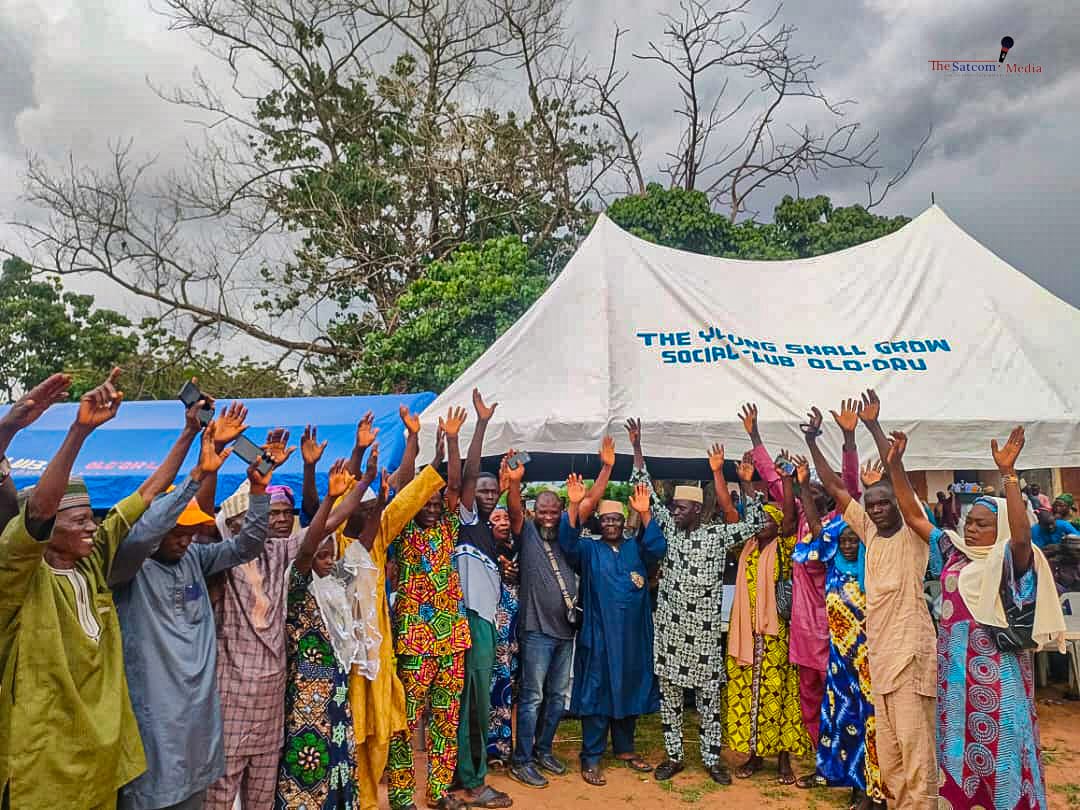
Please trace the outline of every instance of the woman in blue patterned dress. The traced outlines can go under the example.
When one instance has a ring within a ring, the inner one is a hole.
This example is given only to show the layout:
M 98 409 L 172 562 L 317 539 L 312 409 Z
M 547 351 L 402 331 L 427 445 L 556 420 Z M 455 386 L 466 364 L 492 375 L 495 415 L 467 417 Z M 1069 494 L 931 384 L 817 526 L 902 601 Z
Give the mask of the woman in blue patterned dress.
M 500 549 L 500 566 L 503 573 L 500 600 L 495 617 L 496 633 L 495 666 L 493 670 L 490 721 L 487 749 L 489 767 L 506 767 L 510 760 L 513 747 L 512 728 L 512 714 L 517 685 L 518 663 L 517 615 L 518 609 L 518 594 L 516 553 L 512 539 L 509 514 L 505 508 L 497 507 L 490 517 L 493 533 Z

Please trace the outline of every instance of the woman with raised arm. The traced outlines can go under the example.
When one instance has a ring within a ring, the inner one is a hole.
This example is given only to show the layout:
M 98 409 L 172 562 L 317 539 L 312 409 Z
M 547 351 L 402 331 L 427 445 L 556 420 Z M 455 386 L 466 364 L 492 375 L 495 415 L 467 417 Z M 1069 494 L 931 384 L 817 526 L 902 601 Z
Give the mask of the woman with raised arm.
M 746 544 L 740 554 L 735 594 L 729 626 L 727 668 L 727 739 L 732 750 L 749 756 L 734 774 L 740 778 L 748 778 L 763 766 L 765 757 L 778 756 L 778 783 L 787 785 L 796 782 L 790 756 L 804 756 L 813 749 L 801 718 L 797 666 L 789 662 L 789 631 L 787 618 L 781 617 L 777 602 L 777 583 L 791 580 L 791 555 L 795 543 L 796 521 L 795 497 L 790 468 L 777 465 L 776 472 L 781 478 L 783 489 L 783 510 L 771 504 L 764 506 L 768 521 Z M 752 462 L 745 461 L 738 466 L 739 477 L 746 489 L 755 472 Z
M 925 517 L 901 463 L 908 437 L 896 431 L 886 461 L 905 520 L 930 543 L 942 545 L 942 611 L 937 644 L 937 755 L 941 798 L 953 807 L 982 807 L 1000 810 L 1047 808 L 1047 803 L 1035 705 L 1031 649 L 1053 645 L 1063 652 L 1065 626 L 1050 567 L 1041 551 L 1031 544 L 1030 529 L 1015 467 L 1024 443 L 1024 428 L 1016 427 L 1003 447 L 991 441 L 993 457 L 1001 476 L 1005 498 L 979 497 L 967 514 L 962 535 L 935 528 Z
M 820 707 L 820 730 L 816 759 L 816 780 L 832 787 L 850 786 L 852 790 L 851 810 L 870 810 L 884 807 L 885 798 L 877 757 L 874 713 L 870 680 L 865 625 L 866 598 L 865 585 L 865 549 L 858 537 L 843 519 L 834 516 L 823 528 L 812 498 L 804 503 L 812 539 L 796 545 L 792 556 L 796 563 L 815 562 L 826 566 L 825 601 L 830 635 L 824 699 Z M 805 486 L 811 475 L 806 459 L 795 457 L 799 486 Z M 863 477 L 864 486 L 875 484 Z

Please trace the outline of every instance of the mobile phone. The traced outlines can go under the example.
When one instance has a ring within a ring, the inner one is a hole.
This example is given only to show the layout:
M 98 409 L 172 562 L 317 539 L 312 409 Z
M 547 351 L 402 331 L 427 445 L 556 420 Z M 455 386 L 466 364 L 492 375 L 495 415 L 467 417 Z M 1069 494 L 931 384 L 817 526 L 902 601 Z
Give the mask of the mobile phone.
M 526 450 L 512 455 L 507 461 L 508 468 L 515 471 L 521 464 L 527 464 L 531 461 L 531 457 Z
M 795 465 L 782 457 L 778 456 L 773 462 L 789 476 L 794 476 L 796 469 Z
M 178 398 L 185 406 L 185 408 L 190 408 L 199 401 L 205 399 L 204 395 L 196 384 L 189 380 L 185 384 L 181 390 Z M 199 411 L 198 416 L 200 424 L 205 428 L 212 419 L 214 414 L 214 409 L 211 407 L 205 407 Z
M 258 462 L 257 471 L 263 476 L 272 470 L 274 464 L 265 455 L 263 450 L 245 435 L 241 434 L 236 440 L 233 446 L 234 453 L 248 464 L 249 466 Z

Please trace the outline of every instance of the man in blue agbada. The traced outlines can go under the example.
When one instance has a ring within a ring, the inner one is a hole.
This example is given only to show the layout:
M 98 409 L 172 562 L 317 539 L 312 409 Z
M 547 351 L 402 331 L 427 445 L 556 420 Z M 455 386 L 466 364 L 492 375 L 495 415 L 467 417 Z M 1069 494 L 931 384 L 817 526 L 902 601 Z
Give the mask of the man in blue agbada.
M 580 575 L 579 601 L 584 613 L 576 644 L 571 712 L 581 717 L 583 734 L 580 771 L 587 784 L 598 786 L 606 784 L 599 765 L 610 733 L 615 756 L 633 770 L 647 772 L 652 768 L 635 753 L 634 738 L 637 716 L 659 711 L 659 687 L 653 671 L 653 625 L 648 588 L 648 567 L 661 561 L 668 546 L 657 521 L 651 518 L 648 486 L 638 485 L 631 500 L 631 506 L 640 515 L 644 531 L 640 538 L 623 536 L 625 518 L 620 503 L 602 500 L 598 511 L 601 528 L 601 539 L 582 538 L 577 514 L 586 493 L 580 476 L 572 475 L 566 484 L 570 506 L 560 523 L 559 543 L 568 561 Z

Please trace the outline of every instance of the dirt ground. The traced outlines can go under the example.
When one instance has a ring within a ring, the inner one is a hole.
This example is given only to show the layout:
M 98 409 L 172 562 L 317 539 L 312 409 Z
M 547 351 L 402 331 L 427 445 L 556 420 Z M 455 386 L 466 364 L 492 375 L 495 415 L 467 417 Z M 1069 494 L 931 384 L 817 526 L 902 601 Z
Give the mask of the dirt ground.
M 556 745 L 557 753 L 573 768 L 569 774 L 561 778 L 552 778 L 548 788 L 539 790 L 526 788 L 498 772 L 490 776 L 490 784 L 510 794 L 519 810 L 556 810 L 594 806 L 606 808 L 627 807 L 656 810 L 691 807 L 707 810 L 735 810 L 739 808 L 801 808 L 807 810 L 848 807 L 848 789 L 804 791 L 776 784 L 776 760 L 749 780 L 735 779 L 733 786 L 723 787 L 714 784 L 701 769 L 696 747 L 696 719 L 691 713 L 687 718 L 687 769 L 668 783 L 658 783 L 648 775 L 637 774 L 608 759 L 605 763 L 606 787 L 594 788 L 583 782 L 578 774 L 576 756 L 581 740 L 579 724 L 569 720 L 562 723 Z M 1063 688 L 1051 686 L 1038 692 L 1038 704 L 1044 760 L 1046 765 L 1048 802 L 1051 810 L 1063 810 L 1080 807 L 1080 701 L 1063 700 Z M 638 723 L 638 747 L 652 764 L 657 764 L 663 756 L 659 717 L 654 715 Z M 812 768 L 812 760 L 797 762 L 794 768 L 799 776 Z M 422 775 L 417 793 L 417 807 L 425 808 Z M 728 751 L 724 756 L 732 771 L 740 760 Z M 382 787 L 380 808 L 386 807 L 385 782 Z M 417 754 L 418 765 L 423 762 L 423 754 Z

